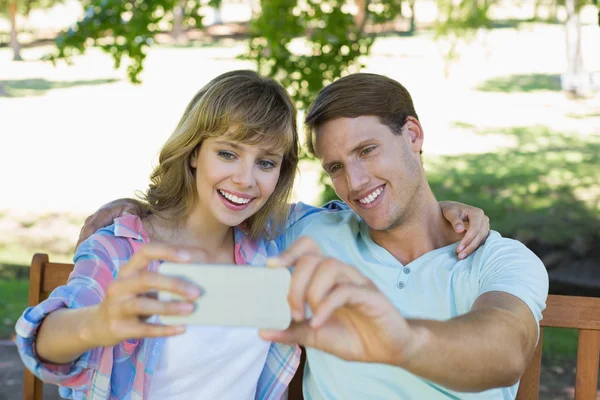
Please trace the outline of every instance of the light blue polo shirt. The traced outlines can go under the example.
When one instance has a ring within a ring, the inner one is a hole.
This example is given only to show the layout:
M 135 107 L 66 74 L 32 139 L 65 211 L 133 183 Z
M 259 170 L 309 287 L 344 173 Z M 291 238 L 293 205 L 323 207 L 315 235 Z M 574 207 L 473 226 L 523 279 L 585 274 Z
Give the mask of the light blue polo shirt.
M 386 250 L 378 245 L 371 239 L 368 227 L 352 210 L 314 214 L 294 223 L 278 241 L 284 249 L 301 235 L 312 237 L 326 256 L 333 257 L 355 267 L 372 280 L 406 318 L 445 320 L 467 313 L 478 296 L 488 291 L 504 291 L 517 297 L 527 304 L 538 323 L 541 318 L 548 292 L 548 277 L 545 267 L 538 257 L 518 241 L 502 237 L 498 232 L 492 231 L 484 244 L 465 260 L 458 260 L 455 250 L 457 243 L 430 252 L 404 266 Z M 518 384 L 511 387 L 494 389 L 478 393 L 461 393 L 450 390 L 414 375 L 400 368 L 388 365 L 345 361 L 334 356 L 308 347 L 303 387 L 305 400 L 336 399 L 411 399 L 515 399 Z

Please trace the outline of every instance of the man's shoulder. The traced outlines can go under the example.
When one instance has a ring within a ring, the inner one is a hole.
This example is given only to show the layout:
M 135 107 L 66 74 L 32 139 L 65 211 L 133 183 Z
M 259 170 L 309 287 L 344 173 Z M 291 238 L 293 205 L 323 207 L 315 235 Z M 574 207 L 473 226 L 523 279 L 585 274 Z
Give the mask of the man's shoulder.
M 502 254 L 503 255 L 508 256 L 512 255 L 516 257 L 521 257 L 525 256 L 529 257 L 538 258 L 533 252 L 522 243 L 520 241 L 502 236 L 498 231 L 491 230 L 489 235 L 485 242 L 477 251 L 475 252 L 484 256 L 493 256 Z
M 331 210 L 327 209 L 322 212 L 315 213 L 306 217 L 306 221 L 305 230 L 310 229 L 310 230 L 319 229 L 327 229 L 327 227 L 332 227 L 341 228 L 344 226 L 352 226 L 357 224 L 360 218 L 350 209 L 337 209 Z M 332 212 L 326 212 L 328 211 L 334 211 Z

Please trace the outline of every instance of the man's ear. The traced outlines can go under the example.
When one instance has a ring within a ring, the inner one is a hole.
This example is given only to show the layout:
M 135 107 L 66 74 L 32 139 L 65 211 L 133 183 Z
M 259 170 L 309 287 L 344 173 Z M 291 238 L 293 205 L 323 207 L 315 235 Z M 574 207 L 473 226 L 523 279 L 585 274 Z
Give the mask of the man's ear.
M 410 116 L 406 118 L 406 120 L 403 128 L 403 134 L 407 135 L 410 140 L 411 150 L 418 153 L 421 151 L 423 145 L 424 135 L 422 127 L 420 123 L 416 118 Z

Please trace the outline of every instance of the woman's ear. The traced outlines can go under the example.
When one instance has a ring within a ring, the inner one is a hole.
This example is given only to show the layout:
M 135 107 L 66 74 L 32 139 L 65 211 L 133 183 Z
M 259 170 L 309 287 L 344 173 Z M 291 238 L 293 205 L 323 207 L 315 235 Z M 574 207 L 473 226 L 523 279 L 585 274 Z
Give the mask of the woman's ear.
M 189 159 L 189 163 L 190 167 L 195 168 L 197 168 L 197 161 L 199 153 L 200 147 L 201 146 L 197 146 L 195 150 L 191 153 Z

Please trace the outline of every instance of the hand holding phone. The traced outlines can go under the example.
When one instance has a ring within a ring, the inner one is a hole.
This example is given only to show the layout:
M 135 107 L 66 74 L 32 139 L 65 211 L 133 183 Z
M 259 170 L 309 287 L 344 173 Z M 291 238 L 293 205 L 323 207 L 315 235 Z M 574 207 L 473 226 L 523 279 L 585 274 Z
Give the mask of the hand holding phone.
M 189 281 L 200 287 L 203 294 L 195 301 L 195 311 L 187 315 L 172 315 L 160 317 L 161 322 L 168 325 L 177 324 L 190 324 L 247 327 L 281 330 L 288 328 L 291 321 L 291 310 L 287 300 L 291 276 L 290 271 L 285 268 L 272 268 L 244 265 L 192 264 L 179 264 L 166 262 L 160 266 L 159 272 L 164 275 L 176 277 Z M 179 300 L 178 296 L 168 292 L 159 292 L 159 301 Z

